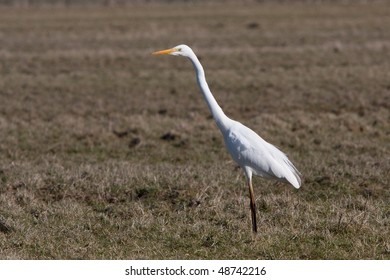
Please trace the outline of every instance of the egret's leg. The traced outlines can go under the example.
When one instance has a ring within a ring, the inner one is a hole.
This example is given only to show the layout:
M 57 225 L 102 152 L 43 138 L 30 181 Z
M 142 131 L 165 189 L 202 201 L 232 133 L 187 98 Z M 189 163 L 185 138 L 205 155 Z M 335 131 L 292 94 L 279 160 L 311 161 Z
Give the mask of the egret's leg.
M 256 208 L 254 194 L 252 183 L 252 181 L 250 178 L 248 181 L 249 190 L 250 202 L 251 213 L 252 221 L 252 229 L 254 233 L 257 233 L 257 227 L 256 212 Z

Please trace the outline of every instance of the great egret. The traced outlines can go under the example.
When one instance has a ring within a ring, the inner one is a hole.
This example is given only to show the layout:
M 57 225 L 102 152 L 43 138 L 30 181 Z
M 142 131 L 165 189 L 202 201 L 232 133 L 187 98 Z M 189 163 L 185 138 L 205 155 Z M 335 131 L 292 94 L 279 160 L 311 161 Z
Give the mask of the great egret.
M 299 176 L 299 172 L 283 152 L 271 144 L 262 139 L 257 133 L 242 124 L 227 117 L 216 101 L 211 92 L 206 81 L 204 70 L 196 55 L 191 48 L 186 45 L 179 45 L 173 48 L 159 51 L 152 53 L 155 55 L 161 55 L 165 54 L 177 56 L 183 56 L 189 58 L 195 68 L 198 85 L 213 116 L 217 125 L 222 133 L 226 147 L 235 161 L 244 171 L 249 189 L 250 205 L 252 217 L 252 231 L 257 233 L 256 212 L 255 200 L 252 183 L 252 174 L 289 183 L 297 189 L 301 186 L 301 180 Z

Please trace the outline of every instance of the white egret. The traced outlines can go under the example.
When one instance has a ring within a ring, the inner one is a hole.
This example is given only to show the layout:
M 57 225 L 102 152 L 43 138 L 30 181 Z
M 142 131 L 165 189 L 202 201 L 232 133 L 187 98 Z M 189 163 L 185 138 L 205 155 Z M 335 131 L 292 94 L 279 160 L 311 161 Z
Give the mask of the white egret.
M 204 70 L 196 55 L 191 48 L 186 45 L 179 45 L 173 48 L 159 51 L 152 53 L 155 55 L 160 55 L 165 54 L 177 56 L 183 56 L 189 58 L 193 65 L 196 72 L 197 82 L 202 93 L 215 121 L 223 136 L 225 144 L 232 157 L 235 161 L 244 171 L 249 189 L 250 205 L 252 217 L 252 231 L 257 233 L 256 212 L 255 200 L 252 183 L 252 174 L 270 179 L 274 179 L 288 183 L 298 189 L 301 183 L 299 172 L 283 152 L 271 144 L 262 139 L 257 133 L 242 124 L 227 117 L 216 101 L 211 92 L 206 81 Z

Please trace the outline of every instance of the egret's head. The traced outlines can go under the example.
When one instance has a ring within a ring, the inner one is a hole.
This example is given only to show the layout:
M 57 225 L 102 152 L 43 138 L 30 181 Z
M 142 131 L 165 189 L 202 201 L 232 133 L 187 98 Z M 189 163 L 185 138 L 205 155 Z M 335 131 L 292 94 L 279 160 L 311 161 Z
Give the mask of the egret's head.
M 189 57 L 193 52 L 191 48 L 186 45 L 182 44 L 183 45 L 179 45 L 170 49 L 163 50 L 154 52 L 153 51 L 153 55 L 159 55 L 166 54 L 178 56 L 182 56 Z

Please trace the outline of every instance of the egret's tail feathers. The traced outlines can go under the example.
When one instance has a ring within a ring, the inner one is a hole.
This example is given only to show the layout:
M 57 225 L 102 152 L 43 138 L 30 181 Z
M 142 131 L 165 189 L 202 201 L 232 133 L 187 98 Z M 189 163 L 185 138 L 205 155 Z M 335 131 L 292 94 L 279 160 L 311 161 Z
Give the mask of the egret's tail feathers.
M 277 178 L 280 180 L 285 181 L 289 183 L 293 186 L 298 189 L 301 185 L 300 173 L 290 160 L 288 158 L 286 154 L 281 151 L 276 147 L 269 143 L 264 141 L 266 144 L 267 151 L 270 156 L 270 161 L 268 165 L 270 169 L 270 177 Z
M 300 172 L 297 169 L 290 160 L 286 157 L 284 161 L 285 161 L 291 172 L 291 176 L 286 177 L 286 178 L 290 184 L 294 186 L 296 189 L 300 188 L 301 184 Z

